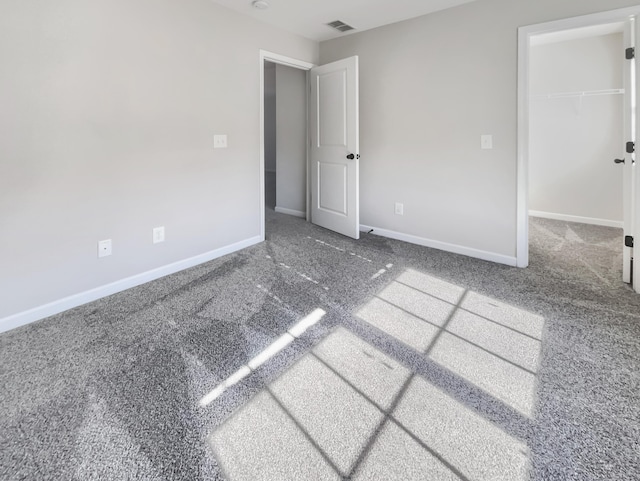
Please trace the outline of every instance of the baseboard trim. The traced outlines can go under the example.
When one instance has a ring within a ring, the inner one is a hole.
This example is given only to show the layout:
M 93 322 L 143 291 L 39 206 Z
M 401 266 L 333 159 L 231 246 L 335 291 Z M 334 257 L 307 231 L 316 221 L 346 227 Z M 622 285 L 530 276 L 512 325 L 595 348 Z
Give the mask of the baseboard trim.
M 507 256 L 490 252 L 467 247 L 424 238 L 412 235 L 365 225 L 361 225 L 360 230 L 366 232 L 373 231 L 370 233 L 406 242 L 466 256 L 510 266 L 516 267 L 516 257 Z
M 251 238 L 198 255 L 123 279 L 86 291 L 57 300 L 47 304 L 0 319 L 0 332 L 4 332 L 45 318 L 67 310 L 125 290 L 215 259 L 259 243 L 264 240 L 259 235 Z
M 301 211 L 294 210 L 286 208 L 278 207 L 276 206 L 274 210 L 279 213 L 290 215 L 302 218 L 306 218 L 306 213 Z
M 534 210 L 530 210 L 528 215 L 535 217 L 557 220 L 568 222 L 573 222 L 610 227 L 619 228 L 624 228 L 624 222 L 612 220 L 569 215 L 552 213 Z

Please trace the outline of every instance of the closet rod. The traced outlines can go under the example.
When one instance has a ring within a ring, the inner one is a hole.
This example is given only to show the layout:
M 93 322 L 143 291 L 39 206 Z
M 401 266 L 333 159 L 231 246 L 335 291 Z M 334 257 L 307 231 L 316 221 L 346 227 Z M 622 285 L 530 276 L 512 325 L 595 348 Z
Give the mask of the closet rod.
M 541 99 L 571 98 L 580 98 L 590 96 L 615 95 L 625 94 L 625 89 L 607 89 L 605 90 L 579 91 L 575 92 L 567 92 L 547 94 L 535 95 L 534 98 Z

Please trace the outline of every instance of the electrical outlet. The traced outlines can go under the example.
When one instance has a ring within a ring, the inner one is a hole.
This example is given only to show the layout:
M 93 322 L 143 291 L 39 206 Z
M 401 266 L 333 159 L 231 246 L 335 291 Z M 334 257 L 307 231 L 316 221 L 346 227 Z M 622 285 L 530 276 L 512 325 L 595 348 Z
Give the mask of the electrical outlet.
M 403 215 L 404 213 L 404 207 L 402 203 L 396 202 L 395 205 L 395 214 L 398 215 Z
M 112 240 L 110 239 L 106 239 L 108 240 L 103 240 L 98 242 L 98 256 L 99 258 L 106 257 L 112 255 Z
M 227 148 L 227 135 L 223 134 L 218 134 L 214 135 L 214 148 Z
M 160 226 L 160 227 L 153 228 L 152 236 L 153 242 L 154 244 L 164 242 L 165 240 L 165 230 L 164 226 Z

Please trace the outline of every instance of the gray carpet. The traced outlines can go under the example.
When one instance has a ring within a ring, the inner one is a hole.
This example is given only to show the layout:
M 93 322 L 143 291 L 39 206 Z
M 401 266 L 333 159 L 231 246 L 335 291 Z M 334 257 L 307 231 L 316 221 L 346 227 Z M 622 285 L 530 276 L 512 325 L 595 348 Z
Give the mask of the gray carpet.
M 369 235 L 355 242 L 293 218 L 269 212 L 266 243 L 0 335 L 0 479 L 59 480 L 299 480 L 310 479 L 419 480 L 640 480 L 640 298 L 621 282 L 620 230 L 536 219 L 531 220 L 531 268 L 511 268 Z

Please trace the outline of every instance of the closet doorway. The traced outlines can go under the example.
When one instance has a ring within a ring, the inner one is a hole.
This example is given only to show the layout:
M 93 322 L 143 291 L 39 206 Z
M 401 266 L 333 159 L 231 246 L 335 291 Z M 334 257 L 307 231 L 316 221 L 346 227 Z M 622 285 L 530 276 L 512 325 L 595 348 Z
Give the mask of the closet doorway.
M 623 200 L 623 166 L 613 161 L 624 154 L 624 111 L 625 91 L 624 22 L 619 22 L 540 35 L 532 38 L 530 54 L 530 89 L 529 230 L 531 263 L 562 264 L 563 259 L 579 258 L 582 269 L 577 269 L 574 275 L 608 286 L 617 284 L 622 276 Z
M 640 258 L 640 250 L 632 235 L 640 225 L 640 212 L 634 192 L 640 192 L 640 181 L 635 168 L 635 144 L 638 126 L 635 100 L 638 81 L 638 65 L 634 53 L 638 32 L 640 7 L 632 7 L 519 28 L 518 103 L 518 159 L 517 266 L 526 267 L 529 262 L 529 215 L 585 226 L 596 225 L 620 230 L 615 240 L 611 237 L 617 272 L 622 271 L 622 279 L 640 293 L 640 263 L 632 260 Z M 586 228 L 583 236 L 579 235 L 568 224 L 558 246 L 579 242 L 593 236 Z M 568 255 L 577 255 L 569 249 Z
M 307 71 L 265 60 L 263 64 L 264 106 L 264 174 L 265 208 L 280 213 L 306 218 L 307 212 Z
M 622 196 L 623 168 L 613 160 L 623 155 L 624 135 L 624 22 L 563 31 L 534 37 L 531 42 L 530 61 L 530 93 L 529 215 L 536 217 L 619 228 L 623 228 L 623 200 Z

